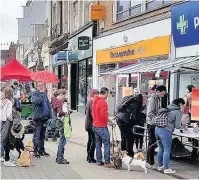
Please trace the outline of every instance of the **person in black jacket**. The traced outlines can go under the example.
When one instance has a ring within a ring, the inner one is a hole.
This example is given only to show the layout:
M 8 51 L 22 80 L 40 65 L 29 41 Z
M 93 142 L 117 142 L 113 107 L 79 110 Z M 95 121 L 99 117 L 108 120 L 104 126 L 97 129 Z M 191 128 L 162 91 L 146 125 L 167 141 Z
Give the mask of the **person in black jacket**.
M 35 123 L 35 130 L 33 140 L 34 145 L 35 149 L 35 155 L 36 157 L 45 156 L 49 156 L 49 154 L 45 152 L 44 144 L 45 134 L 48 119 L 52 118 L 51 117 L 51 110 L 50 105 L 46 92 L 45 84 L 42 82 L 38 82 L 37 85 L 37 90 L 33 92 L 32 93 L 32 100 L 33 110 L 32 115 L 33 113 L 33 119 Z
M 139 115 L 142 108 L 142 101 L 140 98 L 140 96 L 128 96 L 126 97 L 125 97 L 117 104 L 116 109 L 116 115 L 115 117 L 121 133 L 121 150 L 125 150 L 127 151 L 129 156 L 133 157 L 134 155 L 133 147 L 135 139 L 135 135 L 133 133 L 133 129 L 134 125 L 138 124 Z
M 99 91 L 95 89 L 92 89 L 89 94 L 88 101 L 86 105 L 86 116 L 85 125 L 85 129 L 88 133 L 87 151 L 87 161 L 90 163 L 96 163 L 96 160 L 94 159 L 95 145 L 95 135 L 92 128 L 93 119 L 92 114 L 92 109 L 91 109 L 93 102 L 93 98 L 94 100 L 95 96 L 99 95 Z

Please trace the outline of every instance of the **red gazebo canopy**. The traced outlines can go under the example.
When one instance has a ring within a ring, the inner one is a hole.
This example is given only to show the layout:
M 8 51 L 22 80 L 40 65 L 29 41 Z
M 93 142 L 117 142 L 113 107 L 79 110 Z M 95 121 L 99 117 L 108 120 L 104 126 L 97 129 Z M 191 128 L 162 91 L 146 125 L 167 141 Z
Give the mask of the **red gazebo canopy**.
M 7 80 L 16 79 L 20 81 L 32 81 L 31 77 L 30 76 L 31 71 L 20 63 L 18 60 L 14 59 L 10 60 L 7 64 L 2 67 L 1 68 L 1 80 Z

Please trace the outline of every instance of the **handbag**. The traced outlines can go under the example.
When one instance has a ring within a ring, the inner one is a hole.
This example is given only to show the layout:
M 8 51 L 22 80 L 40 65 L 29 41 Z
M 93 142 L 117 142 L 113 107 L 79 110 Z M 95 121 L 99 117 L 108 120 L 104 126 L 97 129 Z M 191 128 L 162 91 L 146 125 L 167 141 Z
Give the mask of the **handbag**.
M 68 116 L 66 116 L 63 118 L 64 128 L 64 134 L 66 138 L 70 138 L 72 134 L 72 129 L 70 119 Z

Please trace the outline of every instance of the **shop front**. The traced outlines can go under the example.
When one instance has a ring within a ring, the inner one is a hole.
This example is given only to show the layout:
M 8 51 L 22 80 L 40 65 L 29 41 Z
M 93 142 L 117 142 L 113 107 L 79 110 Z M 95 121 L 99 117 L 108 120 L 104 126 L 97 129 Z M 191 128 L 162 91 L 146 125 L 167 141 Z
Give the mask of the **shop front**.
M 85 112 L 85 107 L 87 100 L 87 98 L 88 94 L 92 87 L 92 32 L 93 28 L 91 27 L 74 37 L 69 40 L 69 52 L 68 56 L 69 60 L 69 65 L 70 69 L 68 73 L 69 79 L 70 81 L 68 85 L 70 86 L 69 101 L 70 101 L 71 109 L 76 110 L 83 113 Z
M 195 87 L 199 87 L 199 52 L 199 2 L 195 1 L 189 1 L 191 2 L 186 2 L 176 5 L 172 7 L 172 18 L 171 16 L 172 26 L 173 46 L 172 51 L 175 52 L 174 55 L 177 58 L 185 58 L 192 57 L 197 59 L 194 63 L 188 61 L 186 67 L 181 67 L 180 72 L 176 73 L 175 72 L 175 77 L 171 83 L 173 83 L 177 79 L 178 84 L 177 84 L 176 88 L 173 88 L 173 94 L 175 94 L 177 98 L 178 97 L 184 97 L 184 96 L 187 92 L 187 88 L 185 88 L 189 85 L 194 85 Z
M 170 48 L 170 35 L 164 36 L 146 40 L 141 41 L 136 43 L 123 46 L 115 48 L 100 50 L 96 52 L 96 61 L 99 67 L 100 74 L 99 78 L 100 82 L 104 82 L 103 85 L 109 88 L 111 92 L 111 97 L 109 98 L 110 104 L 110 110 L 109 114 L 113 115 L 114 109 L 114 104 L 120 99 L 124 96 L 124 89 L 131 87 L 133 93 L 133 88 L 139 88 L 141 93 L 147 96 L 151 87 L 156 84 L 159 85 L 164 85 L 168 86 L 168 72 L 161 72 L 159 77 L 156 77 L 156 73 L 148 71 L 142 73 L 140 77 L 138 65 L 140 67 L 146 64 L 150 64 L 155 62 L 160 63 L 164 63 L 164 60 L 168 60 L 169 56 Z M 113 70 L 107 69 L 103 72 L 101 69 L 105 66 L 104 64 L 112 64 Z M 130 67 L 137 68 L 138 72 L 133 73 L 127 71 Z
M 58 52 L 54 55 L 53 56 L 52 61 L 53 71 L 58 77 L 60 81 L 58 85 L 58 88 L 65 88 L 68 92 L 68 51 L 60 51 Z

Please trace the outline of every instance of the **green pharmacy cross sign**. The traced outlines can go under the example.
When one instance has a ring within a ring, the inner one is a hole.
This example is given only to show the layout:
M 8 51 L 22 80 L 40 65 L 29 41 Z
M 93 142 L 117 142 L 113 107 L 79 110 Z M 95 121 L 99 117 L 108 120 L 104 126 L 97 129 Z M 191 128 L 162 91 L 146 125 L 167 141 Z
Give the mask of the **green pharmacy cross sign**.
M 185 20 L 185 16 L 183 15 L 179 17 L 179 22 L 177 22 L 177 29 L 180 30 L 181 35 L 184 34 L 186 34 L 186 30 L 188 27 L 188 22 L 189 21 Z

